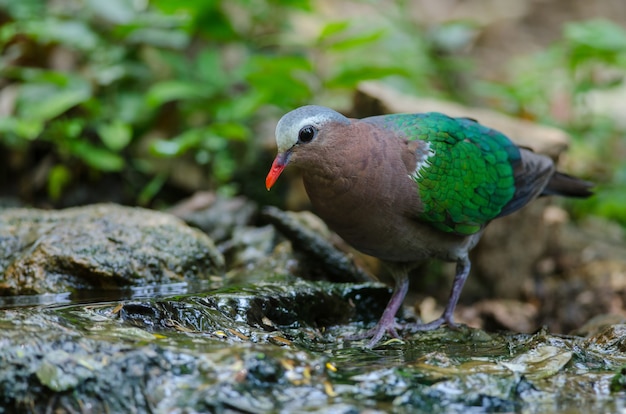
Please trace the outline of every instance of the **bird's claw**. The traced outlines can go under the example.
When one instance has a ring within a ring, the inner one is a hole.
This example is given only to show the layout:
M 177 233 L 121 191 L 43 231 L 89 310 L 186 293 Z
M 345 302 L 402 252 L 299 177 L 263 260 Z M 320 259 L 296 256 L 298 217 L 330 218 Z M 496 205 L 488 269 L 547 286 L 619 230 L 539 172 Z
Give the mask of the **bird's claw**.
M 421 323 L 411 324 L 406 325 L 403 327 L 411 332 L 416 332 L 431 331 L 437 329 L 445 324 L 447 326 L 452 329 L 457 330 L 459 329 L 459 325 L 453 321 L 453 319 L 442 316 L 437 319 L 425 324 Z
M 350 340 L 358 340 L 370 338 L 367 348 L 372 348 L 382 339 L 385 334 L 387 334 L 393 338 L 400 339 L 400 335 L 398 334 L 398 330 L 403 328 L 403 326 L 395 322 L 388 324 L 383 324 L 379 322 L 376 326 L 364 332 L 357 334 L 350 335 L 345 337 L 345 339 Z
M 437 319 L 428 323 L 416 323 L 400 324 L 394 321 L 392 323 L 384 324 L 379 322 L 376 326 L 362 333 L 346 336 L 345 339 L 350 340 L 358 340 L 370 338 L 367 348 L 373 348 L 383 337 L 386 334 L 396 339 L 401 339 L 400 335 L 398 334 L 398 330 L 406 330 L 412 333 L 430 331 L 437 329 L 443 325 L 445 325 L 454 330 L 459 330 L 460 326 L 450 317 L 442 316 Z

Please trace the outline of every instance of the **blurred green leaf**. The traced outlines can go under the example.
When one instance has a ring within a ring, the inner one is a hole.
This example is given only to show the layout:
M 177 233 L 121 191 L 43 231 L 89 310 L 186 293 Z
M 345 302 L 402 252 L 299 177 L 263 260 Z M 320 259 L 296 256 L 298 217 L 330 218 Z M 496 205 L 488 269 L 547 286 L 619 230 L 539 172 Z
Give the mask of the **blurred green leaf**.
M 223 122 L 221 123 L 216 123 L 209 126 L 210 131 L 214 134 L 218 136 L 223 137 L 229 140 L 244 141 L 249 137 L 250 129 L 240 123 L 232 122 Z
M 64 189 L 71 180 L 71 172 L 66 166 L 61 164 L 56 164 L 50 171 L 48 176 L 47 185 L 48 194 L 52 200 L 58 200 L 61 196 Z
M 234 122 L 248 119 L 254 115 L 259 108 L 261 106 L 270 102 L 277 105 L 281 105 L 281 99 L 273 99 L 273 95 L 278 91 L 268 91 L 264 89 L 260 91 L 251 91 L 245 94 L 232 99 L 223 103 L 216 108 L 215 117 L 216 121 L 224 123 Z
M 139 28 L 133 31 L 127 36 L 126 41 L 137 44 L 145 44 L 153 46 L 175 49 L 176 50 L 181 50 L 189 45 L 190 39 L 187 33 L 182 30 L 174 29 L 169 29 L 151 28 L 148 27 L 144 28 Z
M 113 103 L 107 106 L 111 111 L 108 115 L 109 117 L 131 125 L 139 125 L 145 121 L 153 108 L 149 108 L 146 104 L 146 99 L 145 94 L 134 91 L 130 91 L 126 93 L 121 92 L 113 97 Z
M 180 156 L 192 148 L 196 147 L 202 142 L 203 138 L 206 134 L 205 128 L 192 128 L 187 130 L 179 135 L 168 140 L 164 140 L 160 139 L 153 142 L 150 147 L 150 150 L 153 155 L 164 157 Z
M 223 58 L 217 50 L 206 49 L 199 54 L 196 59 L 195 66 L 199 78 L 202 79 L 204 85 L 210 85 L 213 89 L 218 90 L 224 89 L 230 82 L 228 74 L 224 71 L 223 64 Z
M 304 102 L 312 96 L 312 91 L 311 87 L 307 82 L 307 77 L 310 73 L 312 69 L 311 63 L 303 56 L 275 56 L 255 55 L 247 62 L 246 69 L 246 79 L 252 87 L 256 89 L 265 100 L 275 105 L 288 107 L 295 102 Z
M 615 52 L 626 52 L 626 30 L 620 26 L 608 20 L 595 19 L 590 21 L 570 23 L 565 25 L 563 33 L 566 40 L 577 46 L 582 46 L 590 48 L 596 51 Z
M 379 79 L 393 75 L 407 75 L 405 69 L 400 67 L 393 67 L 361 66 L 356 67 L 351 67 L 343 68 L 340 70 L 326 81 L 326 86 L 330 88 L 339 88 L 337 87 L 350 88 L 355 87 L 360 81 Z
M 19 32 L 19 28 L 17 24 L 13 22 L 14 23 L 6 23 L 0 26 L 0 45 L 4 46 L 10 42 Z
M 108 0 L 104 1 L 100 0 L 86 0 L 85 2 L 87 7 L 96 15 L 98 19 L 101 19 L 110 23 L 119 24 L 123 24 L 131 22 L 135 17 L 136 13 L 134 5 L 138 3 L 128 0 Z
M 177 80 L 171 80 L 167 81 L 163 81 L 155 84 L 151 87 L 146 96 L 146 101 L 149 105 L 154 107 L 159 106 L 169 101 L 191 99 L 208 98 L 208 92 L 203 86 L 193 82 Z
M 148 205 L 154 198 L 159 192 L 167 180 L 167 174 L 161 173 L 154 176 L 143 188 L 140 192 L 138 196 L 137 201 L 139 205 Z
M 227 182 L 232 178 L 233 174 L 237 167 L 237 165 L 232 156 L 223 153 L 216 157 L 212 170 L 213 174 L 213 178 L 220 182 Z
M 85 79 L 74 73 L 27 67 L 19 67 L 15 68 L 8 68 L 7 71 L 13 80 L 19 80 L 26 83 L 45 84 L 50 84 L 59 87 L 68 87 L 68 85 L 75 84 L 84 83 Z
M 45 4 L 40 0 L 23 0 L 19 1 L 9 0 L 0 0 L 0 8 L 13 18 L 17 20 L 29 20 L 45 15 Z
M 26 119 L 41 121 L 49 120 L 62 114 L 71 108 L 91 98 L 91 87 L 87 82 L 79 78 L 68 78 L 67 84 L 62 86 L 51 83 L 27 83 L 20 86 L 19 94 L 17 102 L 17 115 Z
M 119 151 L 127 147 L 132 138 L 132 127 L 124 122 L 115 120 L 109 123 L 103 124 L 98 127 L 97 131 L 103 143 L 112 151 Z
M 19 28 L 19 33 L 32 37 L 37 41 L 43 43 L 59 43 L 71 47 L 86 51 L 95 49 L 98 43 L 98 37 L 83 20 L 64 20 L 53 17 L 48 17 L 43 20 L 25 21 Z
M 169 140 L 159 139 L 150 144 L 150 152 L 154 155 L 161 157 L 172 157 L 182 155 L 184 151 L 183 147 L 180 142 Z
M 65 149 L 67 146 L 66 144 L 80 138 L 84 130 L 85 124 L 85 119 L 78 117 L 60 117 L 46 123 L 46 130 L 42 134 L 42 138 L 55 143 L 61 148 Z
M 359 47 L 371 45 L 373 43 L 381 39 L 385 35 L 385 31 L 381 30 L 376 30 L 368 33 L 361 34 L 353 36 L 347 36 L 343 39 L 336 40 L 331 42 L 327 45 L 327 49 L 331 51 L 338 52 L 345 51 Z
M 579 202 L 580 205 L 575 206 L 578 211 L 584 208 L 600 216 L 620 223 L 621 225 L 626 226 L 626 209 L 623 208 L 626 204 L 626 193 L 624 190 L 624 185 L 622 184 L 603 188 L 591 199 Z
M 14 134 L 18 137 L 28 140 L 34 140 L 40 135 L 43 130 L 44 126 L 43 122 L 13 117 L 0 118 L 0 140 L 6 142 L 8 134 Z
M 83 140 L 77 140 L 71 142 L 69 146 L 73 155 L 82 160 L 88 165 L 96 170 L 108 172 L 114 172 L 121 171 L 125 164 L 124 159 L 119 155 L 109 150 L 95 146 L 87 141 Z
M 330 22 L 325 25 L 320 32 L 317 39 L 318 43 L 322 43 L 331 37 L 337 34 L 345 32 L 350 26 L 350 20 L 342 20 L 340 21 Z

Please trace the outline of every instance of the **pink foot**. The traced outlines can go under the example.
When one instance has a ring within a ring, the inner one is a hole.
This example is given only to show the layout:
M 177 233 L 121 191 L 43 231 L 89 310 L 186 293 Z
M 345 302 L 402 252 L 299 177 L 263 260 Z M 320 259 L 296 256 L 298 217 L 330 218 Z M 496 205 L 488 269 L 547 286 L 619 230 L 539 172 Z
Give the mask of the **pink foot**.
M 381 323 L 382 319 L 372 328 L 362 333 L 347 336 L 346 339 L 351 340 L 358 340 L 370 338 L 367 348 L 372 348 L 382 339 L 385 334 L 387 334 L 393 338 L 400 339 L 400 336 L 397 331 L 398 329 L 402 329 L 401 325 L 392 320 L 390 324 L 386 326 Z

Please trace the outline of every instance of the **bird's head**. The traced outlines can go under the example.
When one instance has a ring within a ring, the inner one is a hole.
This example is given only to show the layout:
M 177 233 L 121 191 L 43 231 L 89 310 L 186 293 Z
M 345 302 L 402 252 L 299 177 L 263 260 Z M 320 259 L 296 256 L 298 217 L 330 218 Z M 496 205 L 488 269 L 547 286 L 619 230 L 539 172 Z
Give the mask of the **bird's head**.
M 350 120 L 346 117 L 335 111 L 329 108 L 313 105 L 308 105 L 296 109 L 284 115 L 277 124 L 276 131 L 276 140 L 278 148 L 278 153 L 266 178 L 266 188 L 269 190 L 274 184 L 284 169 L 293 158 L 297 158 L 299 152 L 307 151 L 307 147 L 313 147 L 317 144 L 321 145 L 324 136 L 328 131 L 331 125 L 337 123 L 345 125 L 350 124 Z

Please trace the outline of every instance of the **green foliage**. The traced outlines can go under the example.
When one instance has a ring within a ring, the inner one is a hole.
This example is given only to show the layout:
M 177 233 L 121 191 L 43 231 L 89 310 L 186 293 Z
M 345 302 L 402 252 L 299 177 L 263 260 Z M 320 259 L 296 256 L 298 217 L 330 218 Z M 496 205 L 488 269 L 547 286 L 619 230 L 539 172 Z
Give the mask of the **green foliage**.
M 580 163 L 572 169 L 604 184 L 601 194 L 578 207 L 626 222 L 625 212 L 619 206 L 626 187 L 626 176 L 619 167 L 626 154 L 624 125 L 590 110 L 589 96 L 622 87 L 626 64 L 626 30 L 603 19 L 564 24 L 561 39 L 539 54 L 512 62 L 510 79 L 502 83 L 468 80 L 473 63 L 462 54 L 478 33 L 479 27 L 470 21 L 451 21 L 436 25 L 424 25 L 411 18 L 410 1 L 396 0 L 371 19 L 317 19 L 313 2 L 306 0 L 190 0 L 186 1 L 78 0 L 0 0 L 0 144 L 8 159 L 32 160 L 11 173 L 24 176 L 34 169 L 40 180 L 25 180 L 54 200 L 59 200 L 77 183 L 115 175 L 128 201 L 151 204 L 169 182 L 188 189 L 208 188 L 230 193 L 238 191 L 246 175 L 258 157 L 262 137 L 254 136 L 263 122 L 299 105 L 318 102 L 337 107 L 345 106 L 358 82 L 379 78 L 411 95 L 436 95 L 468 102 L 478 95 L 490 105 L 520 117 L 560 126 L 576 137 L 570 157 Z M 192 164 L 202 173 L 188 186 L 181 182 L 180 166 Z M 364 6 L 377 7 L 376 2 L 362 0 Z
M 330 22 L 320 28 L 319 32 L 301 36 L 290 26 L 294 13 L 310 11 L 309 1 L 278 0 L 184 1 L 155 0 L 146 5 L 128 0 L 63 0 L 52 3 L 41 0 L 14 1 L 0 0 L 0 10 L 5 22 L 0 28 L 0 44 L 5 52 L 0 61 L 4 101 L 9 109 L 0 120 L 0 144 L 11 151 L 29 152 L 34 145 L 46 148 L 53 160 L 47 171 L 47 192 L 52 199 L 59 199 L 72 183 L 82 179 L 85 168 L 96 178 L 102 173 L 119 173 L 136 188 L 127 189 L 143 204 L 156 197 L 177 164 L 160 162 L 164 158 L 185 158 L 204 169 L 207 178 L 205 186 L 234 192 L 234 170 L 245 168 L 257 146 L 252 130 L 263 118 L 311 101 L 322 92 L 338 96 L 346 93 L 360 81 L 406 72 L 398 64 L 356 57 L 386 37 L 384 30 L 359 27 L 347 21 Z M 138 171 L 144 178 L 138 181 L 133 179 Z

